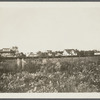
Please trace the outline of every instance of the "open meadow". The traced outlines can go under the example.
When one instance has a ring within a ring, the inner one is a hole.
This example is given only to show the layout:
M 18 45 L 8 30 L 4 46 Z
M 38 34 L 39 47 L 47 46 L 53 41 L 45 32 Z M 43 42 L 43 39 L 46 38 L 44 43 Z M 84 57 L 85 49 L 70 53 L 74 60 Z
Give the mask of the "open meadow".
M 16 60 L 17 59 L 9 59 L 1 60 L 0 63 L 0 92 L 3 93 L 51 93 L 56 92 L 54 93 L 61 92 L 61 93 L 68 92 L 100 92 L 100 57 L 98 56 L 94 56 L 96 57 L 74 57 L 56 58 L 31 58 L 25 59 L 25 65 L 22 69 L 22 66 L 18 66 Z

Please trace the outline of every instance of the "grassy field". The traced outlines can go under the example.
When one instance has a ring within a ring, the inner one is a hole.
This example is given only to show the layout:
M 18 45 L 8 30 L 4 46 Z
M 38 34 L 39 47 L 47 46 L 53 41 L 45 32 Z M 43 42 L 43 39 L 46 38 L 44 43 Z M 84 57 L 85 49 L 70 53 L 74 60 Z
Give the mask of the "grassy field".
M 9 93 L 40 93 L 47 92 L 45 93 L 60 92 L 100 92 L 100 57 L 72 57 L 74 58 L 68 57 L 70 58 L 47 58 L 29 59 L 25 59 L 26 63 L 23 69 L 22 68 L 17 66 L 16 59 L 5 60 L 0 62 L 0 92 L 2 93 L 6 92 Z

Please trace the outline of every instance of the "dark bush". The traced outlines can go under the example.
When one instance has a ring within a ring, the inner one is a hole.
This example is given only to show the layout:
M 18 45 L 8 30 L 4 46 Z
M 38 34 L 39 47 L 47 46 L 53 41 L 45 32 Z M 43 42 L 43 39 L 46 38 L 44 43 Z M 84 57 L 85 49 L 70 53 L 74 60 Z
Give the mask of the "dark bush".
M 40 64 L 33 62 L 29 61 L 26 65 L 24 69 L 24 71 L 26 71 L 30 73 L 35 73 L 39 71 L 41 67 L 41 64 Z

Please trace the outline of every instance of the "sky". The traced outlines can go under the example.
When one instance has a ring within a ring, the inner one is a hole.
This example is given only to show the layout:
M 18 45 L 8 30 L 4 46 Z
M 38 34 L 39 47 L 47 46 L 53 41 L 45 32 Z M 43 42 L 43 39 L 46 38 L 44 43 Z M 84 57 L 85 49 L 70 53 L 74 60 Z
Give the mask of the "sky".
M 61 6 L 54 6 L 57 4 L 49 4 L 49 6 L 40 6 L 37 4 L 39 6 L 24 6 L 24 3 L 23 6 L 10 6 L 9 3 L 8 4 L 9 6 L 1 6 L 0 4 L 0 49 L 4 48 L 8 48 L 14 46 L 18 46 L 19 50 L 19 51 L 26 52 L 33 52 L 49 50 L 53 50 L 53 51 L 57 50 L 72 49 L 87 50 L 91 50 L 95 49 L 100 50 L 100 44 L 99 46 L 100 40 L 100 6 L 97 7 L 87 6 L 85 8 L 84 4 L 81 8 L 76 2 L 76 6 L 69 6 L 66 4 L 65 4 Z

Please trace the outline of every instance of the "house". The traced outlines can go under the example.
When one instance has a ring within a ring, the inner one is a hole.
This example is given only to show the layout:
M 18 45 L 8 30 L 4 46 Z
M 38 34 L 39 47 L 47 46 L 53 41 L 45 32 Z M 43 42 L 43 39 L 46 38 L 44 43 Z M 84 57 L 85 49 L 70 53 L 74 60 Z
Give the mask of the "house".
M 27 54 L 26 52 L 26 57 L 38 57 L 38 54 L 37 53 L 29 52 Z
M 9 48 L 2 48 L 4 49 L 0 49 L 5 52 L 7 51 L 7 52 L 12 50 Z
M 26 55 L 26 56 L 30 57 L 34 57 L 34 53 L 32 52 L 31 52 Z
M 63 56 L 77 56 L 77 50 L 73 49 L 65 49 L 63 52 Z
M 39 55 L 38 54 L 34 54 L 34 57 L 39 57 Z
M 30 53 L 31 52 L 27 52 L 26 55 L 26 57 L 28 57 Z
M 15 55 L 15 51 L 14 51 L 9 48 L 4 48 L 0 50 L 0 55 L 3 57 L 14 57 Z
M 100 51 L 94 51 L 94 55 L 100 55 Z

